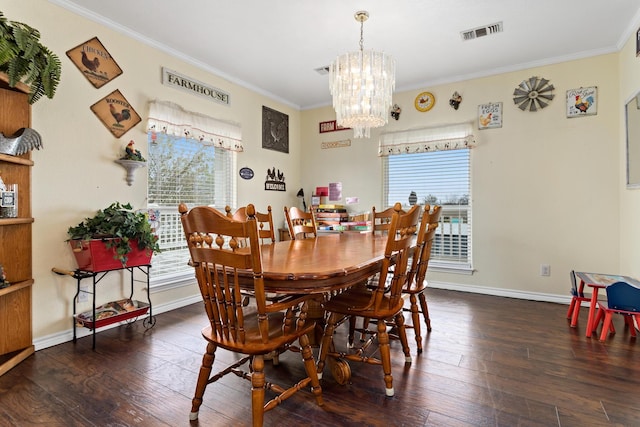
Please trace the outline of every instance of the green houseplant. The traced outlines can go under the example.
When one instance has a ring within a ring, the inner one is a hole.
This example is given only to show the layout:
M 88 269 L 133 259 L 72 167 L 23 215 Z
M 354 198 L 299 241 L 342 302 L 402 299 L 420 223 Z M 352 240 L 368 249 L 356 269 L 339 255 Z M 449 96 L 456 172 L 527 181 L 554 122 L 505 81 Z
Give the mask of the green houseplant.
M 132 242 L 137 242 L 138 249 L 153 253 L 159 253 L 160 249 L 157 237 L 151 227 L 147 214 L 133 211 L 129 203 L 123 204 L 115 202 L 106 208 L 98 211 L 93 217 L 87 218 L 77 225 L 69 228 L 67 232 L 69 237 L 66 241 L 78 240 L 83 241 L 93 239 L 103 239 L 107 248 L 115 250 L 114 258 L 120 261 L 123 266 L 127 263 L 128 257 L 133 249 Z
M 39 42 L 40 36 L 39 31 L 23 23 L 10 21 L 0 11 L 0 72 L 7 73 L 9 80 L 9 86 L 14 87 L 19 81 L 30 87 L 29 103 L 33 104 L 44 95 L 51 99 L 54 95 L 61 76 L 61 65 L 60 58 Z

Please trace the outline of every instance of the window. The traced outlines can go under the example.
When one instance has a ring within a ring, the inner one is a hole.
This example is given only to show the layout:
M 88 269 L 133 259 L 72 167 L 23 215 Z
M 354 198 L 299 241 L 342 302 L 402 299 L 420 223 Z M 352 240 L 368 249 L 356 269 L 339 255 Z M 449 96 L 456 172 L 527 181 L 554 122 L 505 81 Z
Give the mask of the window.
M 235 153 L 230 151 L 211 146 L 204 145 L 192 139 L 169 137 L 154 141 L 149 137 L 148 187 L 148 208 L 157 210 L 159 214 L 159 242 L 162 252 L 154 256 L 152 275 L 153 279 L 165 275 L 175 276 L 184 273 L 193 274 L 192 268 L 187 265 L 188 253 L 178 211 L 178 204 L 185 203 L 190 207 L 201 205 L 210 205 L 223 211 L 226 205 L 235 206 L 235 181 L 233 172 L 235 168 Z
M 236 206 L 236 151 L 243 151 L 239 126 L 183 110 L 179 105 L 154 100 L 150 104 L 148 131 L 149 154 L 148 165 L 148 208 L 157 211 L 158 225 L 157 232 L 162 253 L 154 255 L 151 276 L 152 286 L 181 285 L 183 281 L 193 279 L 193 269 L 188 264 L 189 256 L 178 210 L 179 203 L 186 203 L 189 208 L 199 205 L 208 205 L 224 211 L 225 205 Z
M 442 212 L 431 254 L 430 266 L 455 270 L 471 270 L 472 264 L 471 226 L 472 222 L 470 172 L 470 149 L 475 143 L 469 126 L 459 125 L 460 134 L 456 134 L 455 126 L 425 129 L 423 134 L 418 130 L 381 135 L 380 154 L 384 156 L 383 161 L 383 203 L 385 208 L 399 202 L 406 206 L 409 206 L 409 195 L 415 191 L 418 204 L 437 204 L 442 206 Z

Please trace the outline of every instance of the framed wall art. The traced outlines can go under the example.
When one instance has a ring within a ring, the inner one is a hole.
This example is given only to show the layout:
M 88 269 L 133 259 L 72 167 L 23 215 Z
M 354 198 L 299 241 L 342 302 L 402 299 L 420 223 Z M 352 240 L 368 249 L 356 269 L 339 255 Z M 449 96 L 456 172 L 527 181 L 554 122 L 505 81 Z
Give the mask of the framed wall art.
M 500 128 L 502 127 L 502 102 L 492 103 L 482 104 L 478 106 L 478 129 L 483 130 L 483 129 Z
M 597 86 L 583 88 L 573 89 L 567 90 L 566 100 L 567 116 L 568 118 L 585 116 L 597 114 Z
M 289 153 L 289 148 L 288 115 L 277 111 L 263 105 L 262 112 L 262 148 L 278 151 L 285 153 Z
M 94 104 L 90 107 L 93 112 L 116 138 L 119 138 L 141 121 L 140 117 L 134 109 L 124 97 L 119 90 L 115 90 Z
M 637 57 L 640 56 L 640 28 L 639 28 L 636 33 L 636 55 Z
M 124 73 L 97 37 L 95 37 L 67 51 L 66 54 L 70 59 L 95 88 L 99 88 Z

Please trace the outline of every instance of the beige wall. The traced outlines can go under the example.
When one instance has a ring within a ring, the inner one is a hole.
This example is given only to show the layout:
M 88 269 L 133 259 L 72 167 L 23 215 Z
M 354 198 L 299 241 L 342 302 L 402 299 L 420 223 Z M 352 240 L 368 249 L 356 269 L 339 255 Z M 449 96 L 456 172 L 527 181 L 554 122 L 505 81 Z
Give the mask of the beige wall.
M 473 120 L 477 130 L 477 105 L 490 102 L 503 102 L 503 128 L 475 131 L 478 143 L 471 153 L 473 221 L 473 275 L 449 274 L 430 272 L 428 278 L 434 286 L 546 300 L 566 300 L 568 293 L 568 272 L 573 268 L 597 271 L 619 271 L 619 218 L 617 214 L 620 194 L 620 98 L 618 88 L 618 54 L 601 56 L 447 85 L 422 88 L 394 95 L 394 101 L 402 107 L 399 121 L 392 120 L 382 131 L 393 131 Z M 381 203 L 381 160 L 377 155 L 378 131 L 373 131 L 371 139 L 352 139 L 351 131 L 318 134 L 318 122 L 335 118 L 331 107 L 304 112 L 302 120 L 303 164 L 305 189 L 311 189 L 329 182 L 343 182 L 343 195 L 360 197 L 360 204 L 351 206 L 354 211 L 367 210 Z M 536 112 L 522 112 L 512 101 L 513 90 L 523 80 L 532 76 L 547 77 L 555 87 L 555 98 L 547 108 Z M 598 86 L 598 113 L 594 116 L 566 119 L 566 90 L 581 87 Z M 436 97 L 436 105 L 427 113 L 418 112 L 413 106 L 415 95 L 429 89 Z M 321 150 L 321 142 L 351 139 L 351 147 Z M 464 97 L 457 112 L 447 102 L 455 90 Z M 541 277 L 538 270 L 543 263 L 551 265 L 551 277 Z
M 144 121 L 118 140 L 112 136 L 88 107 L 117 88 L 145 119 L 148 99 L 172 100 L 187 109 L 241 123 L 246 151 L 238 156 L 238 167 L 251 166 L 257 176 L 251 181 L 238 180 L 238 204 L 273 205 L 277 224 L 282 224 L 281 206 L 297 204 L 296 193 L 301 185 L 309 196 L 314 187 L 342 181 L 344 195 L 361 198 L 352 210 L 365 211 L 381 202 L 381 162 L 377 155 L 377 130 L 370 140 L 352 140 L 350 130 L 318 135 L 318 122 L 336 118 L 330 107 L 300 112 L 70 12 L 44 1 L 5 0 L 1 9 L 8 19 L 27 23 L 41 31 L 43 43 L 59 55 L 63 63 L 63 79 L 54 100 L 43 99 L 33 106 L 33 127 L 43 135 L 44 149 L 33 153 L 34 276 L 33 329 L 37 348 L 71 339 L 71 305 L 75 284 L 72 278 L 51 274 L 51 267 L 76 268 L 65 242 L 67 228 L 116 200 L 144 208 L 146 201 L 146 173 L 138 171 L 133 187 L 126 186 L 123 170 L 114 161 L 130 138 L 146 154 Z M 476 119 L 477 104 L 503 101 L 504 127 L 476 132 L 479 145 L 472 153 L 474 275 L 429 274 L 432 285 L 539 299 L 567 301 L 567 273 L 571 268 L 638 274 L 640 269 L 633 261 L 639 252 L 640 231 L 633 215 L 640 210 L 640 192 L 624 190 L 623 100 L 640 87 L 639 67 L 630 42 L 620 53 L 496 76 L 395 94 L 395 101 L 404 109 L 398 122 L 391 120 L 385 132 Z M 125 73 L 101 88 L 96 90 L 66 57 L 65 51 L 97 35 Z M 221 106 L 161 85 L 160 70 L 165 66 L 231 93 L 231 107 Z M 547 109 L 534 113 L 519 111 L 511 101 L 513 89 L 521 80 L 533 76 L 546 77 L 555 85 L 556 98 Z M 290 115 L 290 154 L 261 149 L 261 109 L 263 104 Z M 598 86 L 598 115 L 583 118 L 565 119 L 565 91 L 582 86 Z M 171 307 L 198 295 L 195 285 L 152 294 L 155 310 Z M 285 193 L 263 191 L 265 169 L 275 166 L 284 171 L 289 190 Z M 435 93 L 438 102 L 430 112 L 420 113 L 413 108 L 414 96 L 424 89 Z M 121 296 L 118 273 L 100 285 L 103 300 Z M 322 150 L 319 143 L 351 138 L 351 147 Z M 456 89 L 465 98 L 457 112 L 448 106 L 448 99 Z M 539 277 L 539 264 L 551 264 L 551 277 Z
M 255 179 L 238 181 L 238 203 L 243 206 L 250 202 L 260 206 L 273 205 L 276 224 L 283 224 L 282 206 L 297 204 L 296 194 L 300 186 L 300 112 L 220 78 L 112 30 L 44 1 L 9 0 L 2 3 L 2 11 L 7 19 L 27 23 L 40 31 L 42 42 L 59 56 L 63 64 L 62 81 L 53 100 L 43 98 L 32 106 L 32 127 L 42 134 L 44 149 L 33 153 L 34 166 L 32 174 L 33 188 L 33 266 L 35 282 L 33 289 L 33 329 L 35 341 L 46 339 L 53 342 L 69 339 L 73 296 L 75 289 L 75 279 L 52 274 L 51 267 L 74 269 L 76 264 L 65 242 L 66 229 L 114 201 L 130 202 L 138 209 L 146 206 L 146 168 L 138 171 L 133 186 L 127 186 L 124 170 L 113 161 L 120 156 L 129 139 L 135 140 L 139 149 L 146 155 L 145 121 L 148 111 L 147 103 L 151 98 L 177 102 L 186 109 L 241 124 L 245 152 L 238 154 L 238 167 L 249 166 L 255 171 Z M 123 70 L 123 74 L 99 89 L 94 88 L 70 61 L 64 52 L 96 35 Z M 116 89 L 120 90 L 144 120 L 119 139 L 115 138 L 93 114 L 90 106 Z M 231 93 L 231 107 L 219 105 L 161 84 L 161 70 L 163 66 Z M 289 115 L 290 139 L 290 153 L 286 154 L 261 148 L 261 121 L 263 104 Z M 153 305 L 159 309 L 200 293 L 195 286 L 152 294 Z M 285 173 L 287 192 L 264 191 L 265 170 L 275 166 Z M 100 285 L 98 300 L 104 302 L 121 296 L 119 273 L 111 273 Z
M 618 189 L 620 196 L 619 213 L 621 229 L 620 236 L 620 273 L 640 277 L 640 265 L 638 261 L 640 257 L 640 222 L 637 217 L 640 210 L 640 189 L 626 189 L 624 185 L 626 181 L 626 144 L 624 104 L 640 90 L 640 58 L 636 57 L 636 43 L 635 34 L 627 42 L 618 56 L 620 69 L 619 81 L 620 101 L 618 105 L 619 125 L 619 130 L 621 137 L 619 141 L 619 156 L 618 160 L 619 182 Z

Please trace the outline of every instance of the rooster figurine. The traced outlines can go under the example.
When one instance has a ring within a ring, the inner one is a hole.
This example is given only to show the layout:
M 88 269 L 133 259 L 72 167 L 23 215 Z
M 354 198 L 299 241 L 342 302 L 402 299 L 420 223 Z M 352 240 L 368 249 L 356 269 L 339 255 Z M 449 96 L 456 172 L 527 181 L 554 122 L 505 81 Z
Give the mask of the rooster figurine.
M 9 137 L 5 137 L 4 134 L 0 133 L 0 153 L 5 154 L 13 155 L 15 156 L 24 154 L 34 149 L 38 149 L 42 148 L 42 143 L 40 135 L 34 130 L 30 128 L 21 128 L 16 133 Z
M 141 154 L 139 150 L 135 149 L 133 140 L 131 140 L 125 148 L 125 156 L 120 159 L 121 160 L 132 160 L 137 161 L 146 162 L 146 160 Z

